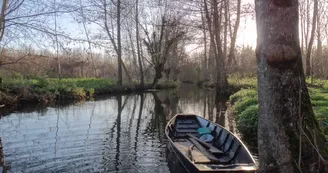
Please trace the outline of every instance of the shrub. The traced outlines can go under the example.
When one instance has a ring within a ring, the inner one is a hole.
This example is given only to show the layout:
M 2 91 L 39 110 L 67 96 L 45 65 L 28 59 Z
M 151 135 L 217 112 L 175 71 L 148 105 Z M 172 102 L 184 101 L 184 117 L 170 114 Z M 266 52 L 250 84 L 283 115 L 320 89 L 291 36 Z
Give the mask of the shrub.
M 16 79 L 23 79 L 23 75 L 17 72 L 13 72 L 10 76 L 11 78 Z
M 82 100 L 80 99 L 82 99 L 86 98 L 86 94 L 83 88 L 79 87 L 75 87 L 77 88 L 73 88 L 71 91 L 71 92 L 74 97 L 74 98 Z
M 50 81 L 45 78 L 39 78 L 38 80 L 37 78 L 37 83 L 35 85 L 39 87 L 45 88 L 51 84 Z
M 257 97 L 247 97 L 243 98 L 243 99 L 236 102 L 234 108 L 234 112 L 235 114 L 239 114 L 241 113 L 249 107 L 252 106 L 256 105 L 255 106 L 259 103 L 258 102 Z
M 230 102 L 233 103 L 234 103 L 244 98 L 251 97 L 255 98 L 256 96 L 257 98 L 257 91 L 254 89 L 245 89 L 241 90 L 234 94 L 230 96 Z
M 233 106 L 233 110 L 236 116 L 236 123 L 239 130 L 243 135 L 246 139 L 256 140 L 257 127 L 258 123 L 258 115 L 259 107 L 258 109 L 257 91 L 253 89 L 244 89 L 230 96 L 230 102 L 234 104 Z M 328 90 L 327 88 L 309 88 L 311 101 L 313 107 L 314 113 L 319 123 L 321 128 L 323 129 L 326 134 L 328 134 L 328 94 L 324 91 Z
M 320 125 L 326 134 L 328 134 L 328 107 L 326 106 L 317 106 L 313 107 L 313 109 L 315 113 L 317 119 Z
M 257 86 L 257 79 L 254 77 L 248 77 L 237 75 L 230 75 L 228 78 L 228 83 L 232 86 L 236 88 L 245 88 L 243 89 L 252 88 L 256 88 Z
M 246 136 L 248 137 L 257 136 L 258 117 L 258 112 L 259 110 L 258 105 L 252 105 L 248 107 L 239 114 L 236 122 L 238 127 L 238 130 L 242 133 L 244 137 Z
M 95 89 L 93 88 L 89 88 L 91 89 L 87 89 L 87 94 L 90 98 L 91 97 L 94 95 L 95 91 Z

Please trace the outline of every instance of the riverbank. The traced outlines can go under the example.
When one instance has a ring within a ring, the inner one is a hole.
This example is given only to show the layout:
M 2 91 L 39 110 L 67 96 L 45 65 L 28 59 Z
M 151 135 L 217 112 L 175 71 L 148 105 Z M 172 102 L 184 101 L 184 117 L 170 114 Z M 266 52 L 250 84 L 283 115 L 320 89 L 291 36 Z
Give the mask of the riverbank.
M 253 88 L 255 87 L 257 81 L 255 77 L 242 76 L 237 74 L 231 74 L 233 75 L 229 75 L 227 79 L 228 81 L 228 88 L 226 92 L 226 95 L 229 96 L 237 92 L 242 89 Z M 208 89 L 215 89 L 216 85 L 217 84 L 213 81 L 180 81 L 183 83 L 189 84 L 196 85 L 201 88 Z
M 258 105 L 257 91 L 256 87 L 257 83 L 255 81 L 252 86 L 246 89 L 243 89 L 230 96 L 230 103 L 232 107 L 232 111 L 236 118 L 236 123 L 240 132 L 242 133 L 244 138 L 252 145 L 257 145 L 257 137 L 258 115 L 259 110 Z M 317 119 L 320 125 L 324 132 L 328 135 L 328 80 L 315 80 L 312 85 L 308 86 L 311 101 L 314 112 Z
M 176 88 L 179 83 L 170 81 L 164 82 L 158 84 L 154 87 L 149 83 L 147 83 L 142 87 L 136 83 L 126 83 L 121 86 L 117 86 L 115 81 L 109 79 L 87 78 L 71 78 L 65 79 L 41 78 L 39 79 L 4 79 L 0 86 L 0 105 L 13 105 L 20 102 L 21 103 L 27 102 L 30 103 L 46 103 L 53 102 L 57 100 L 69 100 L 67 99 L 81 100 L 94 97 L 94 96 L 106 94 L 127 93 L 141 91 L 145 91 L 151 89 L 163 89 Z

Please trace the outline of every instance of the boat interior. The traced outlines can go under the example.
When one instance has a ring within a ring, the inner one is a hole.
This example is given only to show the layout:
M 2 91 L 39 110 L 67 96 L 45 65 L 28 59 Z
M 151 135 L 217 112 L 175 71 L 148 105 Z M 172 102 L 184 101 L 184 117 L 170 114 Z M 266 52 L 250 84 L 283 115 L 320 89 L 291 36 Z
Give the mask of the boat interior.
M 168 124 L 167 128 L 167 132 L 169 137 L 172 141 L 173 145 L 183 154 L 185 158 L 189 159 L 193 164 L 198 165 L 198 169 L 216 169 L 228 168 L 235 169 L 238 167 L 241 169 L 246 169 L 245 165 L 246 166 L 255 166 L 254 160 L 253 160 L 248 151 L 240 141 L 240 140 L 228 131 L 222 127 L 198 116 L 194 115 L 178 115 Z M 213 140 L 209 142 L 204 142 L 199 140 L 199 136 L 198 129 L 203 127 L 210 129 Z

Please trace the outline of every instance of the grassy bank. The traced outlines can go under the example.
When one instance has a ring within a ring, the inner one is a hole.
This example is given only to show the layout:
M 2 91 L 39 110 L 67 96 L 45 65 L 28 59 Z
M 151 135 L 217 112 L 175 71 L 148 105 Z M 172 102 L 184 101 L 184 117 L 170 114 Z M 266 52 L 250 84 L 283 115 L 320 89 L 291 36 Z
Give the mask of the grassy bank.
M 257 134 L 258 112 L 259 111 L 258 106 L 257 93 L 256 86 L 256 82 L 253 82 L 253 86 L 251 86 L 247 89 L 243 89 L 234 94 L 230 96 L 230 102 L 232 106 L 233 111 L 236 117 L 236 123 L 239 130 L 247 140 L 251 141 L 256 141 Z M 312 84 L 309 88 L 310 97 L 314 112 L 319 123 L 324 132 L 328 135 L 328 81 L 324 80 L 315 80 L 313 86 Z
M 257 81 L 255 77 L 252 77 L 242 76 L 238 74 L 231 74 L 233 75 L 229 75 L 227 79 L 228 81 L 228 85 L 227 94 L 230 95 L 242 89 L 253 88 L 257 87 L 256 86 L 256 83 Z M 206 81 L 208 82 L 200 81 L 202 82 L 197 82 L 197 85 L 200 87 L 206 88 L 210 88 L 214 89 L 216 85 L 217 84 L 213 81 Z M 193 83 L 191 82 L 184 82 L 187 83 Z
M 55 79 L 51 78 L 41 78 L 37 79 L 4 79 L 0 87 L 0 104 L 12 104 L 20 101 L 21 102 L 27 101 L 30 102 L 40 102 L 45 103 L 54 101 L 60 99 L 75 99 L 79 100 L 89 98 L 98 95 L 103 94 L 126 93 L 136 91 L 143 91 L 149 89 L 154 89 L 150 83 L 146 83 L 144 87 L 141 87 L 136 83 L 123 84 L 123 86 L 117 86 L 115 81 L 108 79 L 84 78 Z M 156 85 L 155 89 L 160 89 L 173 88 L 177 87 L 177 82 L 163 82 Z

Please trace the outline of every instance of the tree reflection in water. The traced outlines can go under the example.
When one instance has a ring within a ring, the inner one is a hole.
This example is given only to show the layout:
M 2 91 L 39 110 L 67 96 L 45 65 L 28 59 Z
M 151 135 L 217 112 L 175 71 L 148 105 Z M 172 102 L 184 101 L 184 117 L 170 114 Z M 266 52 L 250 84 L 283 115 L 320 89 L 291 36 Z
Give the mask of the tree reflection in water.
M 15 113 L 10 114 L 0 119 L 0 136 L 2 137 L 3 153 L 0 157 L 7 157 L 0 164 L 6 164 L 11 172 L 38 172 L 42 171 L 49 172 L 69 172 L 73 170 L 77 172 L 151 172 L 155 170 L 159 172 L 179 172 L 183 169 L 174 155 L 166 150 L 167 142 L 164 131 L 166 123 L 177 113 L 195 113 L 234 130 L 231 119 L 225 114 L 226 104 L 226 98 L 215 98 L 216 94 L 210 90 L 204 90 L 191 86 L 183 86 L 176 90 L 167 90 L 158 92 L 127 95 L 118 95 L 109 97 L 99 98 L 94 101 L 88 101 L 84 103 L 59 105 L 55 105 L 51 107 L 44 107 L 27 105 L 27 109 L 22 108 Z
M 6 168 L 4 164 L 4 156 L 2 144 L 2 140 L 0 136 L 0 173 L 6 173 L 6 171 L 7 173 Z

